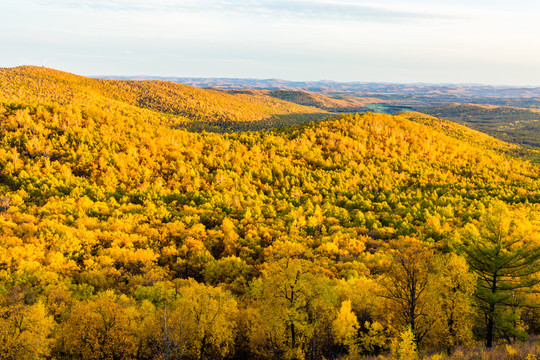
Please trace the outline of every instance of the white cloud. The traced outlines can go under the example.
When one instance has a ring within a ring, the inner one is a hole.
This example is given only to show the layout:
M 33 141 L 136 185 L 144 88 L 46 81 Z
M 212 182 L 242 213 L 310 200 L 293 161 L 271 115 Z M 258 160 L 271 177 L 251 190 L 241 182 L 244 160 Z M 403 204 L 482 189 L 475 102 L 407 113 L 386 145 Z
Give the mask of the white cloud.
M 250 16 L 303 18 L 323 20 L 336 20 L 334 19 L 357 21 L 396 21 L 413 20 L 431 18 L 448 18 L 448 14 L 402 9 L 391 6 L 381 6 L 376 4 L 347 1 L 313 0 L 246 0 L 242 1 L 226 0 L 157 0 L 153 1 L 147 0 L 34 0 L 39 4 L 64 8 L 81 8 L 110 11 L 167 12 L 215 12 L 231 15 L 250 15 Z

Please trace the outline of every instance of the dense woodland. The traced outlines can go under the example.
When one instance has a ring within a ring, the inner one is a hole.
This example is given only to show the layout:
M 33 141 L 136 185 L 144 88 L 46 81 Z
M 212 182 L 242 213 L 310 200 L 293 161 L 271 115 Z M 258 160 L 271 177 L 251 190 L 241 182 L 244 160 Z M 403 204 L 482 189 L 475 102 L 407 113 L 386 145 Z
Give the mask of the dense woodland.
M 537 152 L 540 152 L 540 110 L 536 109 L 524 109 L 509 107 L 503 107 L 483 105 L 463 104 L 452 104 L 426 109 L 431 115 L 457 122 L 486 133 L 505 141 L 531 146 L 536 148 Z
M 165 123 L 171 127 L 180 127 L 198 131 L 202 130 L 219 131 L 258 129 L 295 124 L 327 117 L 329 113 L 319 108 L 304 106 L 256 93 L 250 94 L 241 94 L 234 96 L 218 90 L 202 89 L 164 81 L 110 81 L 87 78 L 45 68 L 26 66 L 24 67 L 0 69 L 0 98 L 23 101 L 31 104 L 88 105 L 101 109 L 115 108 L 124 115 L 138 118 L 142 117 Z
M 518 148 L 462 126 L 414 112 L 398 115 L 350 114 L 272 130 L 220 133 L 184 129 L 178 124 L 233 124 L 236 114 L 247 124 L 274 120 L 257 112 L 303 116 L 318 111 L 258 95 L 234 95 L 162 82 L 124 82 L 87 79 L 40 68 L 1 69 L 0 75 L 0 359 L 329 359 L 380 355 L 386 358 L 414 359 L 417 352 L 463 359 L 463 348 L 506 344 L 508 354 L 517 356 L 516 343 L 540 331 L 538 288 L 540 264 L 540 165 L 509 155 Z
M 363 112 L 367 110 L 366 105 L 381 102 L 379 99 L 367 97 L 347 96 L 333 96 L 311 93 L 305 91 L 287 90 L 228 90 L 227 93 L 234 94 L 255 94 L 266 95 L 275 98 L 298 104 L 318 108 L 327 111 L 337 113 L 348 113 Z

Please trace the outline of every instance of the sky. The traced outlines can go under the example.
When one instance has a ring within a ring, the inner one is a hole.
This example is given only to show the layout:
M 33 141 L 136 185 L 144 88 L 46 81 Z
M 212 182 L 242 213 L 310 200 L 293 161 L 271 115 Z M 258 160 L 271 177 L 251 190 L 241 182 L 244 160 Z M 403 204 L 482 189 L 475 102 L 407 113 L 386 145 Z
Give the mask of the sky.
M 275 78 L 290 80 L 319 80 L 418 83 L 470 83 L 527 86 L 540 86 L 540 0 L 374 0 L 370 1 L 332 0 L 89 0 L 0 0 L 0 67 L 27 65 L 45 66 L 82 75 L 140 75 L 194 77 Z

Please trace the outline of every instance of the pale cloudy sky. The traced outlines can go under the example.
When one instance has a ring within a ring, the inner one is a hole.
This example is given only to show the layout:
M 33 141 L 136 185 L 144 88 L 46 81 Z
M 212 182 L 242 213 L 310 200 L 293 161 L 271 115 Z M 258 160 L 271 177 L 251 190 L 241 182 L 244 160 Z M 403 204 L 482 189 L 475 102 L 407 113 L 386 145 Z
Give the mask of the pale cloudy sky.
M 342 0 L 259 0 L 0 0 L 0 68 L 26 64 L 46 66 L 83 75 L 149 75 L 172 76 L 278 78 L 292 80 L 309 80 L 478 83 L 540 86 L 540 0 L 392 0 L 364 1 Z

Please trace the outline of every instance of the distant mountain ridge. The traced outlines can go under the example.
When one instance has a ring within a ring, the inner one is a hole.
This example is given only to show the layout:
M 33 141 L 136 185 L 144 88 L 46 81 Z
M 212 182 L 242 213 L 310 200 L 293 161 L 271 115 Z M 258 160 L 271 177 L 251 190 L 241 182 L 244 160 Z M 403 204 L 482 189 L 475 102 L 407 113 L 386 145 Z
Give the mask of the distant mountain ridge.
M 197 87 L 212 87 L 222 89 L 244 89 L 267 90 L 288 90 L 305 91 L 319 93 L 354 93 L 401 94 L 405 93 L 414 94 L 427 94 L 473 96 L 516 97 L 540 97 L 540 87 L 524 87 L 466 84 L 436 84 L 414 83 L 410 84 L 375 82 L 339 82 L 327 80 L 317 81 L 292 81 L 277 79 L 225 78 L 179 77 L 137 76 L 95 76 L 95 78 L 118 80 L 161 80 L 175 82 Z

